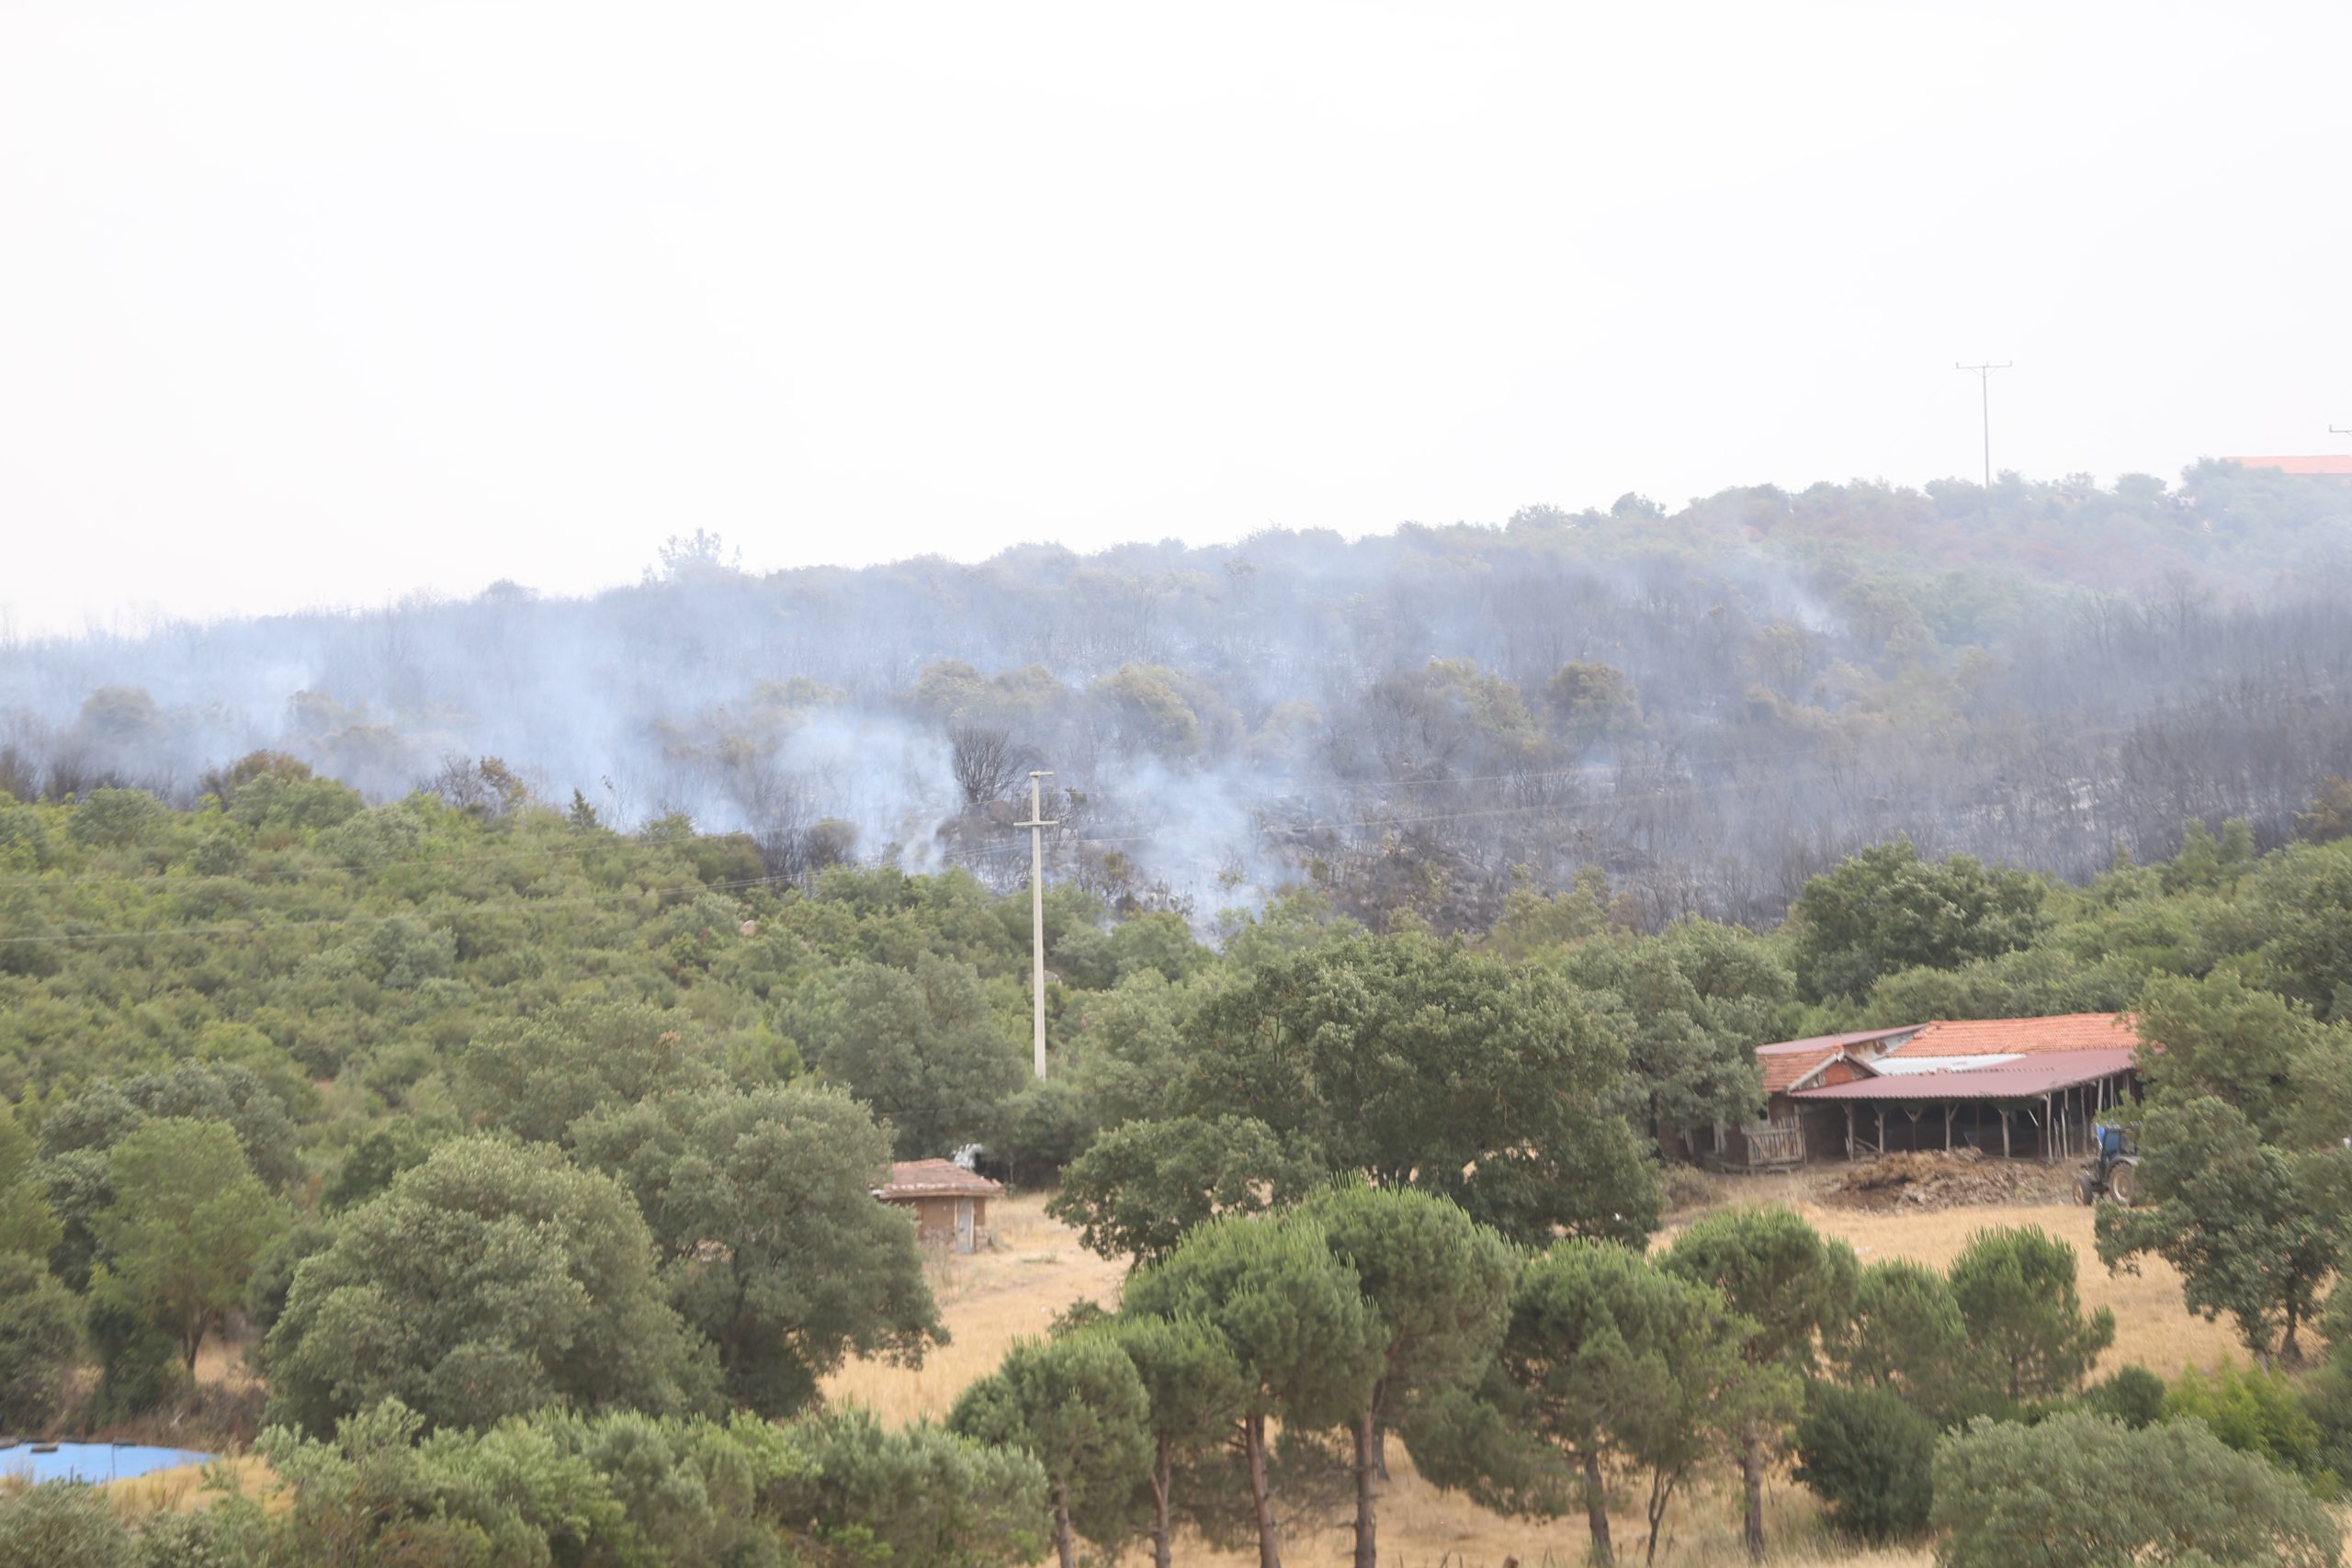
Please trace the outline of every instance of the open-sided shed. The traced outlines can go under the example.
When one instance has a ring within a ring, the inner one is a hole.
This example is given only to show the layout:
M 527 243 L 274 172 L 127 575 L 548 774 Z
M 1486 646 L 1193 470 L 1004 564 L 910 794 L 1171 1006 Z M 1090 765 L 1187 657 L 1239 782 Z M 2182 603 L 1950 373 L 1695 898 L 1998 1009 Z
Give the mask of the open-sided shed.
M 1757 1048 L 1766 1103 L 1750 1125 L 1717 1129 L 1716 1158 L 1732 1168 L 1763 1168 L 1820 1158 L 1892 1151 L 1973 1146 L 1989 1154 L 2053 1157 L 2088 1152 L 2097 1114 L 2135 1092 L 2137 1031 L 2130 1015 L 2086 1013 L 2018 1019 L 1946 1021 L 1772 1043 Z
M 2095 1118 L 2132 1092 L 2133 1051 L 2126 1046 L 2053 1053 L 1928 1071 L 1879 1073 L 1794 1091 L 1792 1098 L 1808 1106 L 1836 1106 L 1844 1111 L 1847 1155 L 1969 1146 L 2007 1156 L 2036 1154 L 2046 1160 L 2090 1154 Z

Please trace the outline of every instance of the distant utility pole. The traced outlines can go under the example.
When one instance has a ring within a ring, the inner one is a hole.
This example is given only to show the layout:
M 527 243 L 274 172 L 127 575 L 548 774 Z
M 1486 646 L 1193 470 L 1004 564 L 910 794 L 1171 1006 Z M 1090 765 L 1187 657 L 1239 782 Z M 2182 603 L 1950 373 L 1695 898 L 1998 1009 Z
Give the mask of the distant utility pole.
M 1989 500 L 1992 471 L 1990 462 L 1989 435 L 1989 376 L 1995 371 L 2013 367 L 2013 362 L 1988 363 L 1973 366 L 1956 363 L 1956 368 L 1979 374 L 1983 409 L 1984 486 Z
M 1051 771 L 1032 771 L 1032 819 L 1016 825 L 1032 832 L 1033 952 L 1033 1064 L 1035 1076 L 1041 1081 L 1046 1077 L 1044 934 L 1042 897 L 1043 880 L 1042 829 L 1059 824 L 1042 818 L 1042 779 L 1052 776 Z

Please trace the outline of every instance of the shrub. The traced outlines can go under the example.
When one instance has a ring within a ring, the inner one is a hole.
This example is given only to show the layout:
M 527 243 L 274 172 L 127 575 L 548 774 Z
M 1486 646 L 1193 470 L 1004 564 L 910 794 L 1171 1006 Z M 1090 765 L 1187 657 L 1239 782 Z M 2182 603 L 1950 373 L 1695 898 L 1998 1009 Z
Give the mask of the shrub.
M 2224 1368 L 2209 1376 L 2191 1369 L 2185 1371 L 2164 1397 L 2163 1413 L 2166 1418 L 2197 1418 L 2229 1448 L 2265 1459 L 2308 1476 L 2321 1468 L 2320 1430 L 2287 1378 L 2273 1371 Z
M 74 1297 L 39 1264 L 23 1257 L 0 1255 L 0 1427 L 15 1430 L 44 1430 L 55 1418 L 81 1350 L 80 1314 Z
M 54 1483 L 33 1486 L 12 1500 L 0 1501 L 0 1568 L 130 1568 L 134 1562 L 132 1538 L 102 1495 L 93 1488 L 75 1484 Z
M 1026 1453 L 968 1441 L 926 1423 L 888 1429 L 865 1410 L 852 1407 L 807 1417 L 787 1429 L 787 1445 L 800 1462 L 768 1488 L 777 1516 L 789 1526 L 808 1526 L 819 1541 L 870 1550 L 876 1562 L 949 1568 L 988 1568 L 1034 1561 L 1046 1550 L 1046 1485 L 1043 1467 Z
M 2167 1390 L 2163 1379 L 2137 1363 L 2123 1366 L 2109 1377 L 2086 1390 L 2079 1402 L 2080 1408 L 2092 1414 L 2109 1416 L 2134 1429 L 2150 1426 L 2165 1417 Z
M 1916 1535 L 1926 1528 L 1932 1497 L 1931 1468 L 1939 1429 L 1931 1419 L 1885 1390 L 1816 1383 L 1809 1390 L 1805 1410 L 1795 1429 L 1796 1478 L 1823 1499 L 1837 1528 L 1872 1542 Z
M 92 1402 L 92 1413 L 103 1418 L 117 1418 L 146 1413 L 173 1401 L 187 1390 L 190 1382 L 178 1350 L 168 1335 L 157 1328 L 107 1271 L 97 1271 L 85 1308 L 89 1342 L 101 1366 L 101 1376 Z
M 2103 1416 L 2070 1410 L 2032 1427 L 1980 1418 L 1942 1440 L 1933 1463 L 1931 1524 L 1950 1533 L 1939 1559 L 1942 1568 L 2109 1568 L 2111 1564 L 2301 1568 L 2335 1568 L 2341 1560 L 2341 1532 L 2326 1510 L 2295 1482 L 2261 1460 L 2232 1450 L 2198 1422 L 2167 1422 L 2135 1430 Z

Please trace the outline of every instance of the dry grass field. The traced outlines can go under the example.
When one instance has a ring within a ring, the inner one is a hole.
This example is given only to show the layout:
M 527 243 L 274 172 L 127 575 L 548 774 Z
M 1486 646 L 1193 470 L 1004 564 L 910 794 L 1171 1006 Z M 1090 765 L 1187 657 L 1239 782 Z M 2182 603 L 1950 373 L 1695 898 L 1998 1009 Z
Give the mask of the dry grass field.
M 2109 1276 L 2091 1248 L 2091 1210 L 2072 1206 L 1989 1207 L 1875 1214 L 1817 1203 L 1817 1175 L 1802 1173 L 1761 1181 L 1712 1178 L 1688 1193 L 1689 1205 L 1672 1216 L 1663 1241 L 1696 1213 L 1725 1201 L 1788 1201 L 1826 1234 L 1849 1240 L 1866 1262 L 1899 1257 L 1942 1268 L 1982 1226 L 2032 1224 L 2065 1239 L 2082 1255 L 2081 1283 L 2086 1305 L 2114 1308 L 2119 1336 L 2102 1369 L 2135 1360 L 2169 1378 L 2185 1366 L 2208 1367 L 2242 1357 L 2225 1325 L 2204 1323 L 2182 1309 L 2177 1278 L 2160 1263 L 2137 1277 Z M 934 1262 L 934 1282 L 955 1342 L 918 1371 L 854 1363 L 827 1383 L 828 1397 L 862 1402 L 893 1421 L 944 1416 L 965 1383 L 989 1371 L 1013 1338 L 1041 1334 L 1055 1314 L 1082 1297 L 1115 1306 L 1123 1271 L 1080 1248 L 1074 1234 L 1044 1214 L 1042 1197 L 1022 1197 L 992 1204 L 996 1247 L 989 1253 Z M 1398 1450 L 1382 1514 L 1382 1557 L 1402 1568 L 1495 1568 L 1513 1557 L 1525 1568 L 1582 1562 L 1586 1535 L 1581 1520 L 1539 1523 L 1501 1518 L 1425 1483 Z M 1826 1535 L 1809 1494 L 1780 1476 L 1767 1495 L 1775 1562 L 1849 1568 L 1928 1568 L 1926 1550 L 1858 1554 Z M 1678 1504 L 1657 1561 L 1679 1568 L 1714 1568 L 1741 1562 L 1735 1497 L 1713 1485 Z M 1351 1533 L 1337 1520 L 1289 1520 L 1286 1559 L 1305 1567 L 1347 1562 Z M 1195 1542 L 1180 1559 L 1204 1568 L 1247 1568 L 1256 1554 L 1213 1551 Z M 1642 1538 L 1638 1510 L 1631 1498 L 1615 1522 L 1621 1551 Z

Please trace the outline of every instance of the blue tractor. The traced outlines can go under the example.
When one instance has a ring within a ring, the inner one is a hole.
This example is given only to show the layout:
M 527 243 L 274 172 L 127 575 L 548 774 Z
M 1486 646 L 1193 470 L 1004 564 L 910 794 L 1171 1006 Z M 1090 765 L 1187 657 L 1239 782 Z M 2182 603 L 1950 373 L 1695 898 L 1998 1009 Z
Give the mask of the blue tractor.
M 2136 1195 L 2138 1157 L 2120 1128 L 2101 1125 L 2097 1129 L 2098 1143 L 2096 1157 L 2078 1173 L 2075 1183 L 2076 1197 L 2087 1206 L 2105 1200 L 2129 1206 Z

